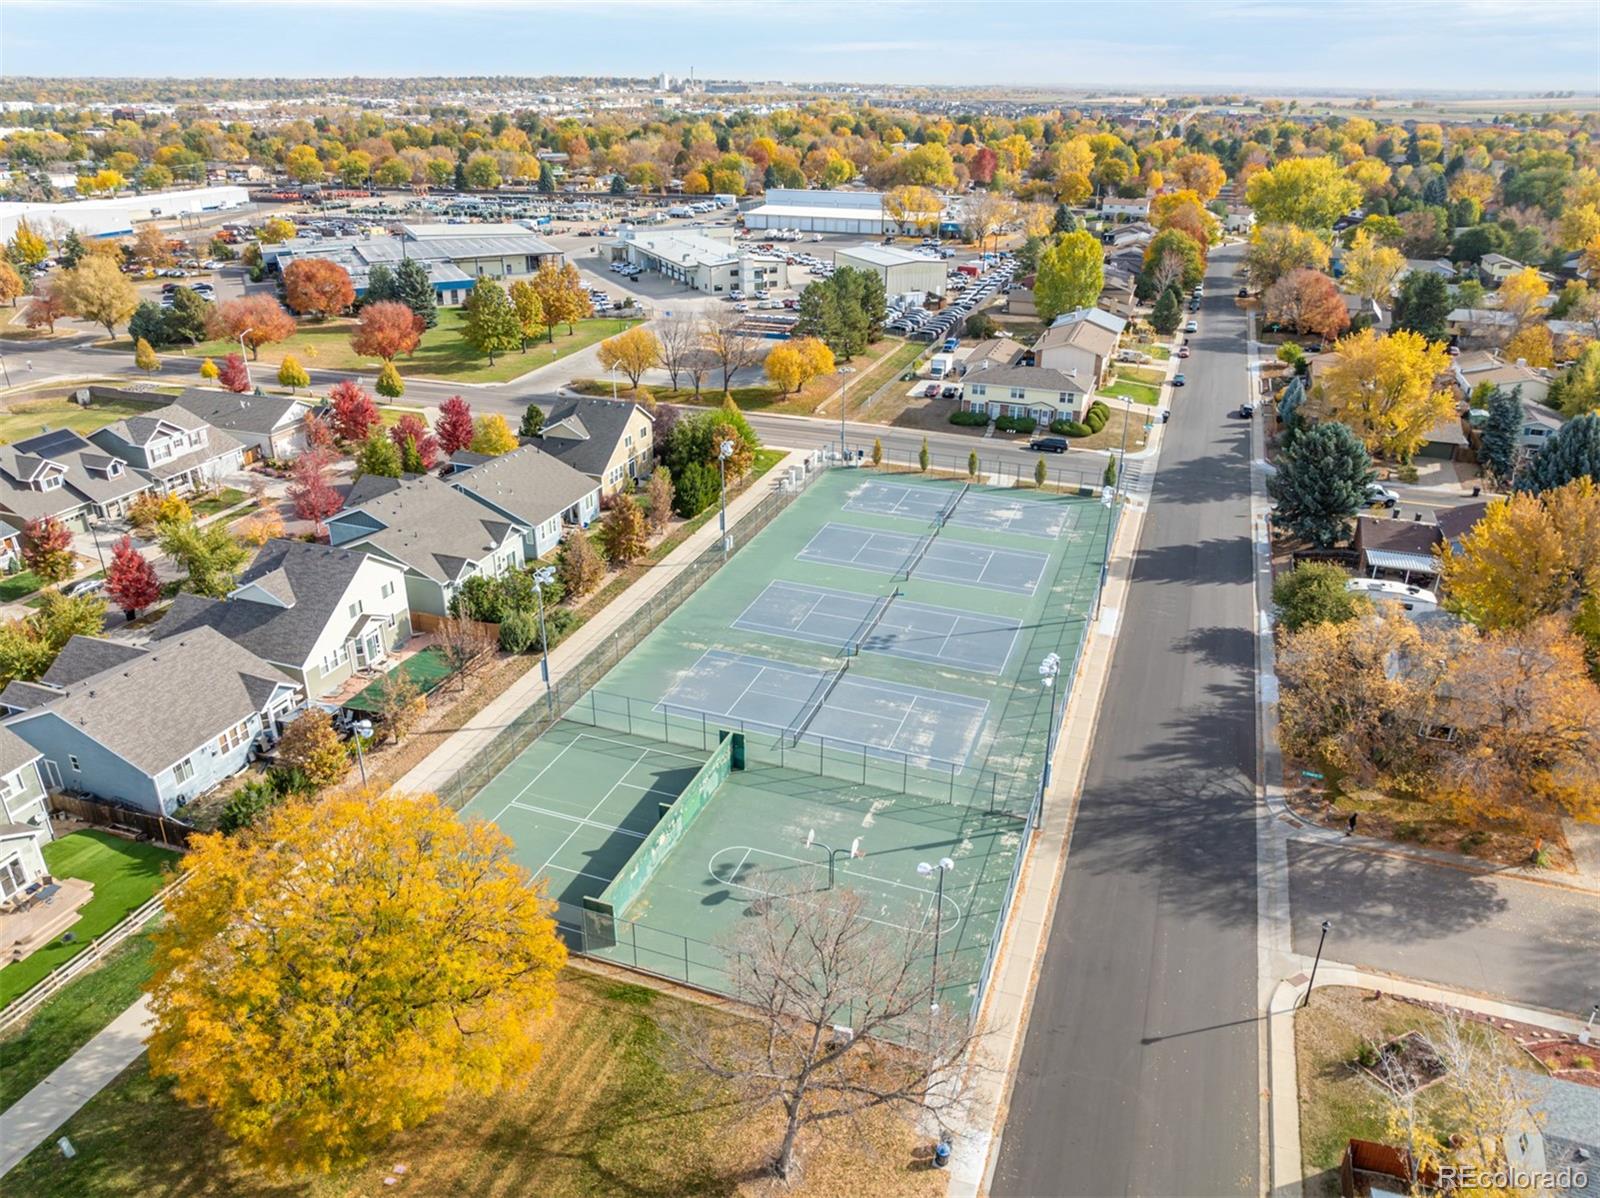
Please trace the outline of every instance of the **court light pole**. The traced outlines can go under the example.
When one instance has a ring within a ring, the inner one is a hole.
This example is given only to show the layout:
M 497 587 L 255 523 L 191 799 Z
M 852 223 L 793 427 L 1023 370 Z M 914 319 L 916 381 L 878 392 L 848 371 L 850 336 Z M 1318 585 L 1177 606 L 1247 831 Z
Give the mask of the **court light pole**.
M 1057 689 L 1055 684 L 1060 672 L 1061 660 L 1057 653 L 1051 652 L 1041 661 L 1038 670 L 1043 688 L 1049 697 L 1050 721 L 1047 727 L 1046 755 L 1043 773 L 1043 789 L 1047 791 L 1050 784 L 1053 753 L 1057 726 L 1056 713 Z
M 362 783 L 365 787 L 368 780 L 365 765 L 362 740 L 372 736 L 374 728 L 371 720 L 363 719 L 355 722 L 352 726 Z
M 553 691 L 549 663 L 549 651 L 542 595 L 543 586 L 547 585 L 555 579 L 557 571 L 553 566 L 544 566 L 533 571 L 532 576 L 536 591 L 537 607 L 541 646 L 541 673 L 547 689 L 547 706 L 552 717 L 554 713 Z
M 828 889 L 833 889 L 835 878 L 835 857 L 846 850 L 833 848 L 816 840 L 814 829 L 809 829 L 805 843 L 806 848 L 816 847 L 823 850 L 827 853 L 828 871 Z M 861 847 L 861 837 L 856 837 L 852 842 L 848 850 L 848 857 L 857 858 L 864 856 L 864 852 Z
M 726 462 L 731 456 L 735 447 L 732 439 L 725 439 L 718 445 L 718 454 L 720 494 L 719 528 L 722 538 L 724 553 L 728 551 L 728 542 L 726 516 Z
M 942 894 L 944 877 L 946 873 L 954 869 L 954 861 L 948 857 L 942 857 L 936 865 L 925 862 L 919 863 L 916 868 L 919 875 L 925 878 L 934 875 L 937 869 L 935 925 L 934 947 L 930 975 L 930 1018 L 938 1012 L 939 1006 L 937 999 L 937 976 L 938 958 L 942 925 Z
M 1306 993 L 1300 1005 L 1304 1007 L 1308 1006 L 1314 985 L 1317 970 L 1327 934 L 1331 927 L 1331 921 L 1325 919 L 1321 922 L 1318 946 Z

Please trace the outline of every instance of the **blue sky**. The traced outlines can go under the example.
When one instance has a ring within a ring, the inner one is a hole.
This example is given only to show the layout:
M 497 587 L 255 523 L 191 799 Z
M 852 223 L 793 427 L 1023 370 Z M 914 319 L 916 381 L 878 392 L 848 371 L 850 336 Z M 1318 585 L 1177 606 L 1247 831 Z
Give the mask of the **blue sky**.
M 281 0 L 0 0 L 0 74 L 312 76 L 683 74 L 740 79 L 1177 88 L 1196 85 L 1492 90 L 1600 90 L 1600 7 L 1591 0 L 1126 0 L 854 0 Z

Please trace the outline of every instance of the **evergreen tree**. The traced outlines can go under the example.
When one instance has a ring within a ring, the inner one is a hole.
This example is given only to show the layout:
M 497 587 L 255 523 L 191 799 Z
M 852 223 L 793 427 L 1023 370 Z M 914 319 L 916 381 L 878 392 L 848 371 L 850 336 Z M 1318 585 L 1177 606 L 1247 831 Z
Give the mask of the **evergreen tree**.
M 1181 309 L 1172 289 L 1166 289 L 1161 295 L 1154 307 L 1150 318 L 1152 326 L 1162 335 L 1169 335 L 1177 329 L 1181 319 Z
M 1441 277 L 1431 272 L 1413 271 L 1404 276 L 1394 307 L 1394 329 L 1413 331 L 1435 341 L 1443 341 L 1447 336 L 1447 317 L 1452 305 L 1448 287 Z
M 1526 470 L 1518 478 L 1518 489 L 1541 492 L 1562 486 L 1571 481 L 1586 476 L 1600 481 L 1600 413 L 1590 412 L 1568 421 L 1551 437 Z
M 401 262 L 395 273 L 396 298 L 421 319 L 425 329 L 434 328 L 437 323 L 436 297 L 427 267 L 419 260 L 407 258 Z
M 1351 522 L 1365 505 L 1367 490 L 1376 477 L 1368 451 L 1351 429 L 1337 422 L 1325 422 L 1301 431 L 1280 456 L 1277 472 L 1268 481 L 1269 492 L 1275 502 L 1274 520 L 1277 525 L 1321 548 L 1331 547 L 1351 534 Z
M 842 336 L 842 325 L 835 290 L 820 281 L 811 283 L 802 291 L 797 308 L 797 321 L 794 327 L 794 335 L 798 337 L 815 337 L 822 340 L 839 356 Z
M 136 343 L 143 341 L 150 345 L 166 345 L 167 329 L 164 312 L 156 303 L 149 301 L 141 301 L 128 321 L 129 337 Z
M 717 499 L 719 484 L 717 471 L 697 461 L 689 461 L 673 473 L 674 492 L 673 499 L 673 510 L 681 517 L 688 519 L 697 515 Z
M 58 256 L 62 267 L 69 270 L 77 267 L 87 252 L 86 248 L 77 231 L 72 229 L 63 241 L 61 250 Z
M 374 429 L 363 443 L 356 459 L 356 474 L 358 478 L 368 474 L 394 478 L 400 477 L 402 470 L 401 456 L 393 441 L 380 429 Z
M 389 361 L 385 363 L 376 379 L 375 388 L 379 394 L 391 399 L 397 399 L 404 395 L 405 387 L 404 382 L 393 362 Z
M 165 337 L 168 344 L 177 344 L 181 343 L 198 344 L 207 338 L 207 327 L 214 305 L 190 287 L 179 287 L 172 294 L 172 304 L 164 314 Z
M 367 288 L 361 298 L 362 305 L 383 302 L 401 302 L 397 277 L 393 269 L 382 263 L 370 267 Z
M 537 190 L 542 194 L 553 194 L 555 190 L 555 178 L 553 168 L 549 162 L 541 162 L 537 186 Z
M 1071 233 L 1078 230 L 1078 221 L 1066 204 L 1057 204 L 1052 223 L 1052 233 L 1057 234 Z
M 518 430 L 519 437 L 531 439 L 540 436 L 544 421 L 544 414 L 541 408 L 535 403 L 530 403 L 526 406 Z
M 1488 474 L 1500 482 L 1510 481 L 1515 468 L 1517 452 L 1523 420 L 1520 385 L 1510 392 L 1496 386 L 1488 399 L 1487 407 L 1489 415 L 1482 434 L 1482 458 Z
M 616 196 L 622 196 L 627 194 L 627 186 L 625 178 L 621 173 L 614 173 L 611 178 L 609 189 L 609 194 Z

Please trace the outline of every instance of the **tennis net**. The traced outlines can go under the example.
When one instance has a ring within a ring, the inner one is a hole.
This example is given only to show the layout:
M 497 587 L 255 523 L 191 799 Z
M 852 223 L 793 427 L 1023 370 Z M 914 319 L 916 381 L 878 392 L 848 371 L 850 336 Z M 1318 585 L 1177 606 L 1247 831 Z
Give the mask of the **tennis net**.
M 827 700 L 849 669 L 850 659 L 846 658 L 840 668 L 824 680 L 820 695 L 816 695 L 802 710 L 801 717 L 791 726 L 790 743 L 791 747 L 798 745 L 807 730 Z

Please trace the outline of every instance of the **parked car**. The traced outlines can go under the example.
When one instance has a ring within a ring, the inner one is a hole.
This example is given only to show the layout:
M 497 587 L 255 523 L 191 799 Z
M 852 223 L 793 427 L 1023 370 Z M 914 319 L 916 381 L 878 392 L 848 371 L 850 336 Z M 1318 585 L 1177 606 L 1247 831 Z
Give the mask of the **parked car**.
M 1190 355 L 1190 348 L 1187 344 L 1177 347 L 1176 356 L 1180 359 L 1187 359 Z
M 959 385 L 946 385 L 941 392 L 941 397 L 947 399 L 954 399 L 959 397 L 961 389 Z
M 1401 499 L 1398 493 L 1380 484 L 1374 483 L 1367 487 L 1365 498 L 1366 506 L 1380 506 L 1386 508 L 1395 508 Z
M 1246 419 L 1252 418 L 1254 413 L 1254 405 L 1250 403 L 1245 403 L 1240 406 L 1237 413 L 1239 418 Z
M 1182 387 L 1186 385 L 1186 379 L 1184 373 L 1178 372 L 1173 376 L 1172 383 L 1172 387 Z
M 1028 450 L 1049 453 L 1066 453 L 1069 448 L 1069 442 L 1065 437 L 1055 436 L 1048 436 L 1031 440 L 1028 444 Z
M 70 598 L 97 593 L 103 591 L 105 586 L 104 580 L 100 578 L 86 578 L 68 584 L 60 588 L 62 595 Z
M 1184 331 L 1187 333 L 1196 333 L 1198 330 L 1198 326 L 1196 321 L 1191 319 L 1185 324 Z
M 940 385 L 937 383 L 930 383 L 924 388 L 923 395 L 927 398 L 935 398 L 939 396 L 940 392 Z

